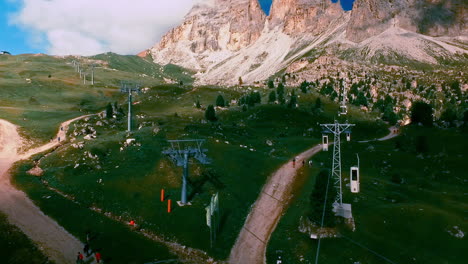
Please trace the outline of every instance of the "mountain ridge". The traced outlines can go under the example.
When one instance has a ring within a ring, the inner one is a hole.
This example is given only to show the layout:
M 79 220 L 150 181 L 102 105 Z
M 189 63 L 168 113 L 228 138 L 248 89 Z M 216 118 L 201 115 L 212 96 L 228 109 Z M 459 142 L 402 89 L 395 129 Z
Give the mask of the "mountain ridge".
M 355 59 L 363 61 L 371 61 L 383 56 L 401 57 L 430 64 L 437 64 L 440 58 L 450 59 L 455 54 L 468 54 L 468 14 L 466 4 L 459 0 L 395 0 L 391 1 L 357 0 L 352 11 L 344 11 L 338 2 L 315 0 L 311 1 L 297 0 L 277 0 L 273 2 L 269 17 L 264 14 L 257 0 L 213 0 L 208 4 L 201 4 L 194 7 L 185 18 L 184 22 L 171 30 L 149 51 L 156 63 L 163 64 L 170 63 L 198 71 L 197 82 L 201 84 L 236 84 L 240 76 L 245 84 L 262 81 L 299 59 L 312 49 L 321 49 L 329 53 L 343 54 L 356 53 Z M 444 20 L 440 14 L 453 14 L 452 18 Z M 435 16 L 433 21 L 427 20 L 427 12 Z

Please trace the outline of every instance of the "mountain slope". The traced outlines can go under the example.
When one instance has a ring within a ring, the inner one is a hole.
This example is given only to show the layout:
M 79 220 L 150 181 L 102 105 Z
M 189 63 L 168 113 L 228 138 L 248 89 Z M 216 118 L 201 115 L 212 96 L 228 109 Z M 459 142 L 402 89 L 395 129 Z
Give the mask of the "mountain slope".
M 337 55 L 347 60 L 370 63 L 404 64 L 409 61 L 414 61 L 431 64 L 437 64 L 442 60 L 467 60 L 463 55 L 468 53 L 467 6 L 462 0 L 395 0 L 391 1 L 357 0 L 352 11 L 346 12 L 342 10 L 339 3 L 319 0 L 277 0 L 273 2 L 270 15 L 266 17 L 260 9 L 257 0 L 214 0 L 213 4 L 197 5 L 187 16 L 183 24 L 167 33 L 161 41 L 150 50 L 155 62 L 161 64 L 171 63 L 199 71 L 196 76 L 198 83 L 219 84 L 237 84 L 240 76 L 245 84 L 264 80 L 301 58 L 312 49 Z

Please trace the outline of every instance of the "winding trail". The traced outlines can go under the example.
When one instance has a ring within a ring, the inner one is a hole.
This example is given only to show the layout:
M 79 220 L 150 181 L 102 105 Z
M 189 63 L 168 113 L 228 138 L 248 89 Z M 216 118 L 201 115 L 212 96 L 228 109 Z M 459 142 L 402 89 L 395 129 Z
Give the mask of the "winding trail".
M 231 251 L 229 259 L 229 264 L 262 264 L 266 263 L 266 251 L 269 240 L 279 221 L 283 213 L 287 209 L 290 199 L 293 195 L 292 185 L 296 179 L 297 171 L 302 165 L 302 161 L 310 158 L 322 150 L 322 144 L 318 144 L 312 148 L 296 156 L 296 166 L 293 167 L 292 162 L 288 162 L 270 176 L 267 183 L 263 187 L 259 196 L 252 208 Z M 398 135 L 399 130 L 392 126 L 388 135 L 377 140 L 381 141 L 393 138 Z
M 82 251 L 83 245 L 79 240 L 69 233 L 54 220 L 46 215 L 29 199 L 25 193 L 16 189 L 11 185 L 9 170 L 15 162 L 28 158 L 35 154 L 45 151 L 60 145 L 59 138 L 61 142 L 66 140 L 66 132 L 70 123 L 77 120 L 84 118 L 91 115 L 85 115 L 67 121 L 62 123 L 54 140 L 42 146 L 30 150 L 23 154 L 17 153 L 23 141 L 18 132 L 16 126 L 4 120 L 0 119 L 0 210 L 5 213 L 8 217 L 9 222 L 17 226 L 52 260 L 58 264 L 67 264 L 75 262 L 77 252 Z

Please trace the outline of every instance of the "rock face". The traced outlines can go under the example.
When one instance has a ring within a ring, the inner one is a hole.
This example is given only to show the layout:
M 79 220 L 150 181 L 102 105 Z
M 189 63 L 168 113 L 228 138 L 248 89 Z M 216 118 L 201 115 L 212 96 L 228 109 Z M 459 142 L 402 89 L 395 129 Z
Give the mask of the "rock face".
M 354 42 L 360 42 L 368 38 L 379 34 L 391 27 L 399 27 L 406 30 L 435 37 L 442 36 L 456 36 L 468 34 L 468 2 L 463 0 L 394 0 L 390 1 L 370 0 L 356 0 L 352 12 L 351 18 L 346 31 L 346 38 Z
M 186 17 L 183 24 L 173 29 L 163 36 L 162 40 L 150 51 L 157 62 L 167 63 L 184 64 L 190 68 L 200 69 L 205 67 L 206 65 L 198 63 L 199 58 L 192 57 L 205 52 L 236 51 L 249 45 L 258 39 L 264 26 L 264 22 L 266 17 L 257 0 L 215 0 L 214 1 L 196 5 Z M 186 58 L 192 58 L 189 62 Z
M 329 1 L 315 0 L 277 0 L 272 3 L 271 12 L 269 18 L 270 23 L 269 25 L 271 29 L 277 26 L 281 27 L 284 32 L 289 35 L 297 35 L 305 33 L 310 33 L 316 35 L 321 34 L 327 28 L 327 24 L 331 23 L 335 19 L 344 13 L 344 12 L 338 3 L 333 3 Z
M 268 18 L 263 12 L 257 0 L 207 0 L 201 4 L 194 6 L 181 25 L 169 31 L 149 52 L 156 63 L 165 64 L 173 63 L 199 72 L 196 76 L 199 83 L 236 84 L 240 76 L 245 84 L 263 80 L 288 66 L 314 50 L 320 50 L 339 55 L 348 56 L 353 60 L 370 61 L 374 58 L 389 57 L 388 62 L 403 57 L 428 63 L 437 63 L 437 57 L 451 57 L 451 54 L 468 52 L 468 16 L 466 0 L 356 0 L 352 11 L 344 12 L 339 3 L 333 3 L 329 0 L 274 0 Z

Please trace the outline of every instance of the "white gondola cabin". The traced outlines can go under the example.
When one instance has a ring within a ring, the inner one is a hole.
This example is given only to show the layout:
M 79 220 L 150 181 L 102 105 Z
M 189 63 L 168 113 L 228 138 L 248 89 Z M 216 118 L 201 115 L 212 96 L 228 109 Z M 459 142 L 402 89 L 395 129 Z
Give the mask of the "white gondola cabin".
M 322 150 L 324 151 L 328 151 L 328 135 L 322 135 Z
M 354 193 L 359 193 L 360 191 L 359 171 L 359 167 L 355 166 L 352 166 L 350 170 L 351 183 L 350 188 L 351 186 L 351 192 Z
M 340 107 L 340 111 L 339 115 L 346 115 L 347 113 L 347 106 L 345 105 L 341 105 Z
M 351 140 L 351 131 L 347 130 L 346 132 L 345 130 L 346 136 L 346 138 L 348 142 Z

